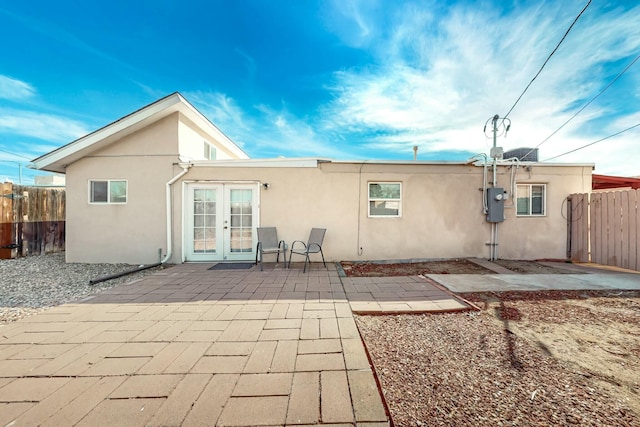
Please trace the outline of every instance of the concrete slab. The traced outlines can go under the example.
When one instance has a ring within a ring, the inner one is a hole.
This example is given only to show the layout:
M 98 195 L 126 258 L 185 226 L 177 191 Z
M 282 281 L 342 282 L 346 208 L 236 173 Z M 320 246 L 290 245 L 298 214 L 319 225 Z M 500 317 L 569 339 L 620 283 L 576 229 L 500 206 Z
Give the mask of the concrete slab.
M 453 292 L 514 291 L 566 290 L 640 290 L 640 275 L 624 273 L 613 274 L 609 273 L 595 273 L 591 274 L 506 274 L 484 275 L 452 275 L 432 274 L 427 276 Z

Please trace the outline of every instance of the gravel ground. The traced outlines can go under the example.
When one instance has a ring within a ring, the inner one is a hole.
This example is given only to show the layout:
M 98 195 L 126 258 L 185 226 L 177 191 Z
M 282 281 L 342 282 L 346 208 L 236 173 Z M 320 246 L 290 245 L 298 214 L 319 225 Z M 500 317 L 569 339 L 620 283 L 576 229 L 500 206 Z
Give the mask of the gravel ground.
M 138 267 L 137 265 L 121 264 L 93 264 L 65 263 L 65 253 L 56 253 L 47 255 L 26 257 L 7 260 L 0 260 L 0 323 L 14 321 L 50 307 L 70 302 L 112 287 L 118 284 L 128 282 L 152 273 L 159 268 L 154 268 L 90 286 L 89 280 L 126 271 Z
M 640 426 L 640 417 L 619 397 L 613 397 L 597 385 L 592 379 L 546 353 L 541 348 L 505 329 L 486 311 L 481 312 L 432 315 L 357 316 L 356 321 L 365 341 L 393 419 L 396 426 L 529 426 L 533 425 L 584 426 Z

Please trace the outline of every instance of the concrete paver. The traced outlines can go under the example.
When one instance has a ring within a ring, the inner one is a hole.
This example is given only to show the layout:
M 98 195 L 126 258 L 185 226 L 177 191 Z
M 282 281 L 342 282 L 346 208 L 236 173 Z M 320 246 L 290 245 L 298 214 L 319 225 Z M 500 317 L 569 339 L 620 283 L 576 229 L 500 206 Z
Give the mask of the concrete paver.
M 352 370 L 347 373 L 352 398 L 354 414 L 357 422 L 381 422 L 387 420 L 386 414 L 383 407 L 380 395 L 371 370 Z
M 41 425 L 44 426 L 70 426 L 75 425 L 100 403 L 106 400 L 108 395 L 124 381 L 126 377 L 104 377 L 87 389 L 80 395 L 74 399 L 61 409 L 57 411 L 50 417 L 45 420 Z M 21 422 L 19 417 L 17 423 Z
M 117 400 L 106 399 L 101 402 L 79 422 L 75 426 L 88 426 L 86 427 L 123 425 L 132 426 L 145 426 L 149 419 L 164 403 L 162 399 L 115 399 Z
M 191 409 L 193 404 L 213 376 L 206 374 L 187 374 L 154 415 L 147 425 L 157 427 L 180 426 L 184 419 Z
M 228 400 L 221 414 L 217 425 L 224 426 L 237 426 L 284 425 L 289 400 L 288 396 L 262 396 L 258 397 L 233 397 Z
M 193 403 L 193 407 L 187 414 L 183 422 L 182 426 L 201 426 L 205 427 L 218 425 L 217 421 L 225 405 L 229 399 L 239 377 L 237 374 L 229 374 L 225 375 L 214 375 L 202 392 Z
M 273 341 L 260 341 L 262 342 L 257 342 L 244 367 L 243 373 L 265 373 L 270 371 L 275 352 L 277 348 L 277 342 Z
M 162 375 L 137 375 L 128 377 L 116 390 L 109 395 L 109 399 L 147 398 L 153 398 L 168 397 L 183 378 L 183 375 L 167 374 Z
M 272 396 L 288 396 L 291 391 L 293 373 L 270 373 L 268 374 L 245 374 L 241 375 L 232 394 L 233 397 Z
M 310 424 L 317 423 L 320 419 L 320 385 L 319 372 L 303 372 L 294 374 L 286 420 L 287 424 Z
M 65 377 L 59 378 L 33 378 L 27 377 L 17 379 L 0 389 L 0 402 L 29 402 L 40 401 L 44 399 L 55 392 L 71 380 Z
M 31 408 L 36 405 L 32 402 L 14 402 L 8 403 L 4 402 L 0 402 L 0 425 L 8 425 L 23 414 L 27 412 Z
M 5 424 L 30 425 L 220 425 L 249 426 L 260 425 L 389 425 L 352 313 L 360 306 L 367 312 L 386 308 L 407 311 L 429 307 L 440 311 L 446 304 L 465 306 L 445 290 L 420 278 L 355 280 L 340 278 L 334 265 L 326 269 L 315 264 L 309 273 L 267 265 L 264 271 L 208 271 L 208 264 L 184 264 L 86 298 L 82 302 L 56 307 L 4 327 L 0 342 L 0 418 Z
M 345 371 L 328 371 L 320 373 L 321 381 L 321 416 L 323 422 L 332 423 L 350 423 L 354 421 L 354 416 L 347 376 Z

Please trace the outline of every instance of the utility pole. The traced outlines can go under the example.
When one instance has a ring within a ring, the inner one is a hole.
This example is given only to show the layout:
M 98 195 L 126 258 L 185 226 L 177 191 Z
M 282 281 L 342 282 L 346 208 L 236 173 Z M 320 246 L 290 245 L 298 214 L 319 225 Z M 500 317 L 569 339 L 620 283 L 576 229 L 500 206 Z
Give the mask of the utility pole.
M 491 225 L 489 248 L 490 252 L 489 260 L 494 261 L 498 259 L 498 227 L 500 222 L 504 221 L 504 189 L 497 186 L 497 162 L 503 158 L 504 151 L 502 147 L 497 147 L 497 137 L 508 132 L 510 128 L 510 119 L 502 117 L 502 121 L 498 124 L 501 118 L 496 114 L 485 122 L 484 133 L 486 134 L 487 125 L 491 122 L 491 129 L 493 145 L 490 151 L 490 155 L 492 159 L 492 189 L 485 189 L 486 197 L 486 205 L 488 209 L 487 216 L 487 220 Z

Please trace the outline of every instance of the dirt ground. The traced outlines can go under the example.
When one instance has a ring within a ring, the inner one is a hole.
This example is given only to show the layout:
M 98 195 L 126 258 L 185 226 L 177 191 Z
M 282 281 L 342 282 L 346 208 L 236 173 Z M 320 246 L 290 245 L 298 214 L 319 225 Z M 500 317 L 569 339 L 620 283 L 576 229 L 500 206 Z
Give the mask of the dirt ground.
M 517 425 L 557 425 L 640 426 L 640 291 L 532 291 L 468 293 L 460 296 L 480 307 L 480 312 L 422 315 L 358 316 L 357 323 L 365 342 L 391 414 L 396 426 L 466 425 L 470 426 Z M 461 274 L 485 274 L 493 273 L 465 259 L 407 264 L 378 264 L 342 263 L 348 276 L 377 276 L 438 273 Z M 560 263 L 554 267 L 530 261 L 501 261 L 497 264 L 521 274 L 569 273 Z
M 474 293 L 462 295 L 482 308 L 480 312 L 456 313 L 437 315 L 358 316 L 356 320 L 365 342 L 396 426 L 467 425 L 479 426 L 500 425 L 549 425 L 640 426 L 640 291 L 600 292 L 547 292 Z
M 428 274 L 495 274 L 495 272 L 465 259 L 452 259 L 411 263 L 377 263 L 343 262 L 341 264 L 347 276 L 352 277 L 400 276 Z M 502 260 L 497 260 L 495 263 L 516 273 L 527 274 L 565 274 L 574 272 L 562 268 L 563 263 L 558 263 L 557 267 L 547 266 L 534 261 Z

